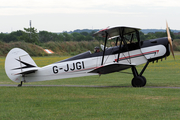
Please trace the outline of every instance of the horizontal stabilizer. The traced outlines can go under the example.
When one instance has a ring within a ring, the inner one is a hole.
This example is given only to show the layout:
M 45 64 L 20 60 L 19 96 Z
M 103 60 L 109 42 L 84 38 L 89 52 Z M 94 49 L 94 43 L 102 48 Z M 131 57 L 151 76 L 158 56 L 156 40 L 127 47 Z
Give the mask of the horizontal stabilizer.
M 36 73 L 34 72 L 38 71 L 38 67 L 34 68 L 28 69 L 22 71 L 22 72 L 16 74 L 14 75 L 23 74 L 23 75 L 27 74 Z

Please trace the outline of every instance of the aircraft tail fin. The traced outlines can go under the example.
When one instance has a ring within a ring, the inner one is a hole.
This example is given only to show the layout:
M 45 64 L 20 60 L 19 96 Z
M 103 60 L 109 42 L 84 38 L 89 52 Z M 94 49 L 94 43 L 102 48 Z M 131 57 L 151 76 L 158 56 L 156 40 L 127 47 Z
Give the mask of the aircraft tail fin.
M 22 80 L 23 75 L 28 74 L 34 73 L 34 72 L 38 70 L 38 67 L 31 57 L 30 57 L 28 53 L 23 50 L 19 48 L 14 48 L 10 50 L 6 57 L 5 62 L 5 70 L 7 75 L 12 81 L 17 82 L 21 82 Z

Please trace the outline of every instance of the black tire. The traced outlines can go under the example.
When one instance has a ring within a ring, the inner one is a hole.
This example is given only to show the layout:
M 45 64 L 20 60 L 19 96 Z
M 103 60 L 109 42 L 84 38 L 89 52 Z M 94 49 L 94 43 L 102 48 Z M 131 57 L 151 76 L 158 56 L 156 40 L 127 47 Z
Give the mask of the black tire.
M 131 82 L 132 86 L 135 87 L 136 87 L 135 80 L 135 78 L 133 78 Z
M 143 88 L 146 84 L 146 82 L 147 82 L 145 77 L 144 76 L 140 76 L 143 78 L 143 86 L 142 86 Z
M 137 76 L 133 78 L 131 82 L 132 86 L 135 87 L 143 87 L 144 84 L 145 86 L 145 79 L 141 76 Z

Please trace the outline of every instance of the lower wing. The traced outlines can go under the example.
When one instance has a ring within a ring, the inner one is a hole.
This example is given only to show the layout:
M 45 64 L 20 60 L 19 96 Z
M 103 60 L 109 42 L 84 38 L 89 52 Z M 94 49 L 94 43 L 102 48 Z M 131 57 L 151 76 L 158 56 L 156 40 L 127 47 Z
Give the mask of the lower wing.
M 110 64 L 101 66 L 89 72 L 89 73 L 93 73 L 106 74 L 114 72 L 118 72 L 132 67 L 133 66 L 135 66 L 135 64 L 119 64 L 115 63 L 117 64 Z

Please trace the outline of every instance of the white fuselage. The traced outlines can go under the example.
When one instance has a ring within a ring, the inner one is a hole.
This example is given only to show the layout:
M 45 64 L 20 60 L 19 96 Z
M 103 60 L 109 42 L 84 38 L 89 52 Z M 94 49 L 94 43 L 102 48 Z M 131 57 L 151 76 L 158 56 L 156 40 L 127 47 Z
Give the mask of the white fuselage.
M 101 67 L 102 57 L 103 56 L 99 56 L 97 57 L 93 57 L 75 60 L 63 62 L 56 63 L 52 64 L 39 68 L 38 69 L 35 73 L 28 74 L 24 76 L 24 82 L 29 82 L 40 81 L 51 80 L 67 78 L 77 77 L 94 75 L 98 75 L 100 73 L 88 73 L 91 71 L 100 67 Z M 150 58 L 155 58 L 161 56 L 163 56 L 166 52 L 166 48 L 162 45 L 155 45 L 157 46 L 153 46 L 135 50 L 127 52 L 121 53 L 119 59 L 118 64 L 133 65 L 135 66 L 138 65 L 146 63 Z M 104 58 L 103 66 L 104 66 L 115 63 L 117 60 L 118 54 L 115 54 L 111 55 L 105 55 Z M 19 79 L 18 79 L 14 82 L 18 82 L 21 80 Z M 19 76 L 18 78 L 22 75 L 17 75 Z

